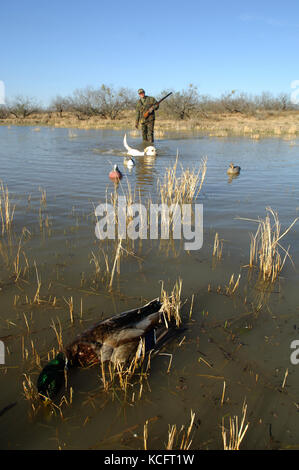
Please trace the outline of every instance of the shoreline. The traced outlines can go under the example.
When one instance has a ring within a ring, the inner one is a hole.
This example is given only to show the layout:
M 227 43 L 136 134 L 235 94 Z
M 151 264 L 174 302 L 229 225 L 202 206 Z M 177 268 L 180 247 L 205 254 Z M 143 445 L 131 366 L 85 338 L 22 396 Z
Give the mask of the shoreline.
M 202 118 L 195 118 L 182 121 L 172 120 L 157 116 L 155 126 L 155 133 L 156 137 L 163 137 L 166 132 L 193 132 L 212 137 L 218 137 L 241 136 L 257 140 L 264 137 L 278 137 L 288 140 L 296 139 L 299 135 L 299 112 L 293 111 L 287 111 L 279 113 L 261 113 L 256 116 L 249 116 L 232 114 L 212 115 Z M 113 129 L 117 130 L 124 129 L 131 129 L 130 134 L 132 137 L 139 136 L 141 131 L 134 128 L 134 114 L 130 112 L 130 116 L 121 118 L 116 120 L 109 120 L 98 117 L 94 117 L 87 119 L 80 119 L 76 116 L 69 114 L 61 117 L 55 113 L 43 113 L 33 115 L 26 118 L 9 118 L 0 120 L 0 126 L 19 126 L 46 127 L 81 129 Z

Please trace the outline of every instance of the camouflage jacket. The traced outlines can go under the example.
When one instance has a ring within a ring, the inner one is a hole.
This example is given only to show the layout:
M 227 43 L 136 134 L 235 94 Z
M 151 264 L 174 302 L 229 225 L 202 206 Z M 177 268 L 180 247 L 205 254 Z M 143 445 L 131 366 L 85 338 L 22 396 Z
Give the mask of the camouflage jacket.
M 155 111 L 149 114 L 148 118 L 144 118 L 143 114 L 147 111 L 148 111 L 151 106 L 156 105 L 157 105 L 155 109 L 158 109 L 159 105 L 158 105 L 156 100 L 154 97 L 146 96 L 145 96 L 143 101 L 143 103 L 141 99 L 138 100 L 136 107 L 136 123 L 137 125 L 140 121 L 142 123 L 151 121 L 155 120 Z

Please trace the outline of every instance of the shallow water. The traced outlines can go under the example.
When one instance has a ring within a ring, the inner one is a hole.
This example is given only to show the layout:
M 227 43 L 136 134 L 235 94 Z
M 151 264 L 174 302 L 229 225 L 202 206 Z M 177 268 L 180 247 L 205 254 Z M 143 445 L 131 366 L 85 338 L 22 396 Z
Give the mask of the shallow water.
M 136 157 L 136 165 L 130 172 L 123 167 L 123 131 L 77 130 L 42 128 L 37 133 L 30 127 L 0 127 L 0 179 L 8 186 L 12 205 L 16 205 L 11 240 L 4 236 L 0 239 L 0 294 L 1 302 L 0 335 L 6 346 L 6 363 L 1 368 L 0 411 L 9 404 L 17 403 L 0 416 L 0 448 L 27 449 L 88 449 L 143 449 L 143 424 L 150 419 L 148 447 L 156 450 L 165 446 L 169 424 L 188 424 L 191 408 L 196 414 L 192 448 L 222 448 L 221 425 L 223 416 L 241 415 L 243 400 L 247 400 L 249 428 L 241 448 L 298 448 L 297 406 L 299 366 L 290 363 L 290 342 L 298 337 L 298 270 L 299 260 L 298 223 L 281 242 L 286 249 L 289 245 L 294 266 L 288 260 L 272 292 L 265 296 L 256 286 L 256 274 L 248 278 L 249 233 L 256 231 L 256 223 L 239 219 L 264 217 L 269 206 L 278 212 L 282 228 L 286 228 L 299 214 L 299 142 L 271 138 L 258 141 L 242 138 L 213 139 L 199 135 L 170 133 L 156 143 L 157 157 Z M 76 371 L 70 379 L 74 392 L 72 406 L 63 408 L 63 417 L 30 412 L 30 402 L 24 398 L 22 384 L 26 373 L 35 382 L 40 370 L 35 363 L 31 341 L 45 364 L 48 350 L 58 345 L 50 322 L 62 323 L 64 345 L 97 320 L 139 305 L 160 295 L 162 279 L 169 290 L 180 276 L 183 281 L 183 299 L 187 300 L 182 310 L 187 328 L 183 344 L 178 339 L 166 347 L 165 352 L 173 354 L 170 372 L 166 374 L 170 356 L 158 356 L 153 359 L 148 384 L 138 400 L 139 386 L 135 387 L 135 401 L 124 405 L 118 392 L 113 396 L 100 391 L 99 371 L 95 368 Z M 99 244 L 94 232 L 94 207 L 115 189 L 107 177 L 112 165 L 117 163 L 125 175 L 118 189 L 120 195 L 128 183 L 141 194 L 142 199 L 155 198 L 158 179 L 163 177 L 166 168 L 175 162 L 177 150 L 180 164 L 185 168 L 198 168 L 202 157 L 207 157 L 207 173 L 198 201 L 204 205 L 204 246 L 198 251 L 185 252 L 177 242 L 175 254 L 166 244 L 144 240 L 134 245 L 135 256 L 122 257 L 119 276 L 115 277 L 114 290 L 110 294 L 103 284 L 95 281 L 95 267 L 90 261 Z M 29 266 L 24 280 L 15 283 L 11 277 L 20 237 L 24 226 L 28 230 L 22 238 L 21 266 Z M 212 260 L 214 237 L 217 231 L 223 242 L 223 257 L 217 264 Z M 232 273 L 236 278 L 241 274 L 240 287 L 232 297 L 224 294 Z M 225 173 L 230 161 L 241 166 L 241 175 L 230 181 Z M 35 264 L 41 281 L 40 304 L 32 303 L 37 287 Z M 74 322 L 71 323 L 67 302 L 72 296 L 74 303 Z M 140 140 L 128 135 L 128 144 L 141 149 Z M 188 316 L 191 297 L 195 294 L 192 316 Z M 46 203 L 41 202 L 42 190 L 46 190 Z M 50 305 L 46 300 L 55 298 L 58 303 Z M 224 380 L 226 393 L 221 403 Z M 282 390 L 286 369 L 288 374 Z

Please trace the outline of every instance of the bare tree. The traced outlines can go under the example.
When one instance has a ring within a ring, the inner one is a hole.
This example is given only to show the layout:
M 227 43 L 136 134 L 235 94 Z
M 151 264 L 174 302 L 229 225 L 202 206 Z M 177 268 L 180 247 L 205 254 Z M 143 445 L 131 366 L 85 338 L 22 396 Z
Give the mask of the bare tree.
M 120 116 L 121 112 L 132 107 L 133 99 L 133 92 L 125 88 L 121 88 L 118 90 L 114 90 L 114 89 L 103 84 L 99 91 L 99 96 L 101 104 L 101 112 L 103 117 L 112 119 L 113 120 Z
M 9 115 L 9 112 L 6 105 L 0 105 L 0 119 L 7 119 Z
M 12 114 L 17 118 L 25 118 L 32 114 L 37 112 L 41 110 L 41 105 L 37 103 L 35 99 L 34 98 L 26 97 L 20 95 L 16 97 L 10 102 L 9 102 L 7 107 L 8 111 Z
M 83 89 L 78 89 L 73 92 L 73 96 L 70 99 L 70 106 L 72 110 L 76 113 L 78 118 L 81 119 L 85 118 L 89 118 L 96 115 L 101 115 L 101 105 L 98 94 L 97 90 L 89 86 Z
M 230 92 L 225 93 L 220 97 L 219 104 L 219 111 L 221 112 L 222 107 L 222 112 L 237 113 L 244 113 L 249 114 L 253 112 L 255 108 L 252 98 L 246 94 L 241 92 L 237 92 L 237 90 L 233 90 Z
M 182 120 L 190 118 L 192 114 L 198 109 L 199 105 L 199 97 L 198 92 L 196 87 L 190 84 L 188 88 L 179 92 L 174 92 L 163 104 L 163 111 L 167 115 Z M 165 90 L 160 94 L 163 95 L 168 94 L 170 90 Z
M 83 89 L 79 89 L 75 90 L 69 102 L 72 110 L 77 113 L 77 117 L 80 119 L 89 118 L 93 116 L 99 116 L 106 118 L 115 119 L 119 117 L 122 111 L 131 107 L 133 102 L 133 92 L 125 88 L 121 88 L 118 90 L 113 89 L 113 88 L 103 84 L 98 90 L 92 87 L 87 87 Z
M 62 113 L 67 111 L 70 110 L 71 106 L 71 101 L 69 97 L 63 97 L 59 95 L 58 95 L 54 98 L 53 98 L 50 104 L 49 109 L 50 111 L 54 111 L 59 113 L 60 115 L 60 117 L 62 117 Z

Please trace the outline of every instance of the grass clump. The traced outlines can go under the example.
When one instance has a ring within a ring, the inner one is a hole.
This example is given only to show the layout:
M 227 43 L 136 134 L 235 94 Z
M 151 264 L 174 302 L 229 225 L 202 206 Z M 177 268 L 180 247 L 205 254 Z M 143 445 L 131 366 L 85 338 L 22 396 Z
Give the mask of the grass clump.
M 160 192 L 161 204 L 174 205 L 194 202 L 201 190 L 205 177 L 207 169 L 207 159 L 202 160 L 198 170 L 192 169 L 191 171 L 189 168 L 185 169 L 181 168 L 181 174 L 179 177 L 177 172 L 178 168 L 178 153 L 176 159 L 176 160 L 173 166 L 166 169 L 164 177 L 162 181 L 158 180 L 158 194 Z
M 0 215 L 2 228 L 1 229 L 2 235 L 3 235 L 10 232 L 14 216 L 15 209 L 15 205 L 12 206 L 10 199 L 9 192 L 7 186 L 4 186 L 3 182 L 1 180 L 0 185 Z
M 247 411 L 247 405 L 244 400 L 242 411 L 242 415 L 240 425 L 239 424 L 239 420 L 238 416 L 234 416 L 233 418 L 229 417 L 229 431 L 225 428 L 224 423 L 224 417 L 222 420 L 222 432 L 223 444 L 224 450 L 240 450 L 240 445 L 249 427 L 249 423 L 245 424 L 246 415 Z
M 286 230 L 282 231 L 277 212 L 276 212 L 270 208 L 266 208 L 267 214 L 265 219 L 252 220 L 253 219 L 242 219 L 245 220 L 251 220 L 258 223 L 258 227 L 255 235 L 251 234 L 249 267 L 252 268 L 257 266 L 259 270 L 259 276 L 262 281 L 273 283 L 275 282 L 281 272 L 286 261 L 287 257 L 292 261 L 289 252 L 289 246 L 286 250 L 281 244 L 281 240 L 290 230 L 297 221 L 298 217 L 292 222 Z

